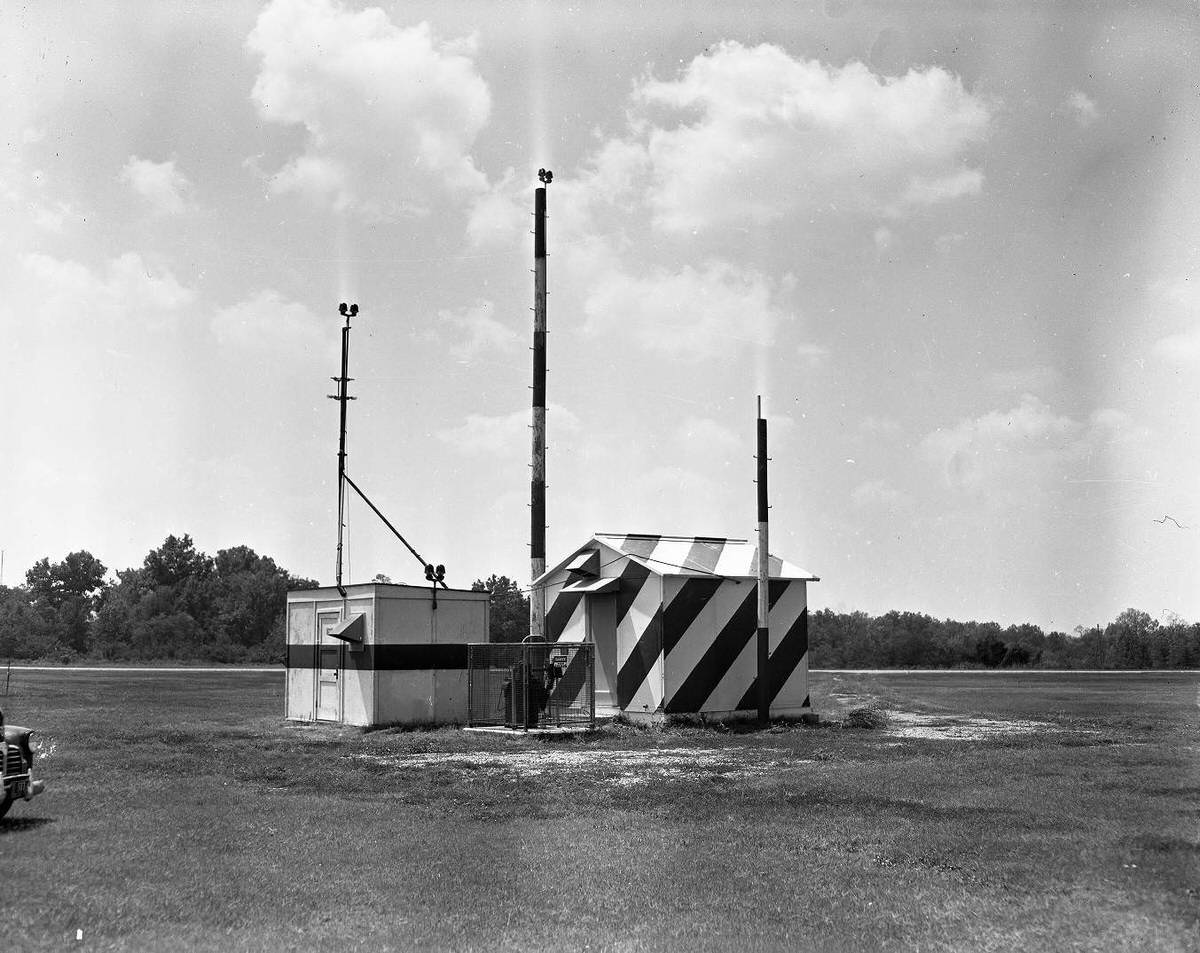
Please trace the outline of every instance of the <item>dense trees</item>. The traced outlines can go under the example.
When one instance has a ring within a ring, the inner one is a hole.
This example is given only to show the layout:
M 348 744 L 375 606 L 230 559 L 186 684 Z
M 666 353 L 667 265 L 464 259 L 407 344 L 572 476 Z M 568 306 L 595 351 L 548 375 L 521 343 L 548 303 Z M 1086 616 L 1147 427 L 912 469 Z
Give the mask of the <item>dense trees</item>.
M 85 551 L 71 552 L 58 563 L 42 558 L 27 571 L 23 587 L 0 587 L 0 658 L 70 660 L 76 658 L 140 661 L 161 659 L 258 662 L 279 660 L 283 656 L 286 594 L 289 589 L 317 587 L 317 582 L 297 577 L 247 546 L 235 546 L 207 556 L 188 535 L 169 536 L 136 567 L 118 571 L 112 579 L 99 559 Z M 830 668 L 916 667 L 1167 668 L 1200 668 L 1200 625 L 1172 617 L 1163 623 L 1131 607 L 1105 626 L 1046 634 L 1038 626 L 940 620 L 921 613 L 893 611 L 876 617 L 860 611 L 841 613 L 826 609 L 810 613 L 811 666 Z M 491 594 L 490 640 L 520 642 L 529 632 L 529 600 L 515 580 L 494 574 L 470 587 Z M 381 573 L 375 582 L 391 581 Z
M 74 651 L 86 651 L 89 622 L 99 606 L 104 591 L 106 570 L 103 564 L 88 551 L 71 552 L 61 563 L 50 563 L 49 558 L 43 558 L 26 572 L 26 587 L 31 605 L 47 625 L 54 628 L 58 638 Z
M 1078 629 L 1072 637 L 1060 632 L 1044 633 L 1038 626 L 1026 624 L 1003 627 L 993 622 L 980 623 L 940 620 L 918 613 L 893 611 L 874 618 L 862 612 L 839 613 L 826 609 L 810 614 L 810 666 L 821 668 L 878 668 L 1004 667 L 1027 666 L 1073 669 L 1185 668 L 1200 667 L 1200 625 L 1174 619 L 1163 625 L 1141 610 L 1127 609 L 1105 627 Z
M 506 576 L 497 576 L 493 574 L 486 580 L 475 580 L 470 588 L 474 591 L 488 591 L 491 595 L 489 642 L 521 642 L 529 633 L 529 601 L 517 583 Z
M 0 657 L 18 659 L 53 659 L 63 661 L 87 657 L 110 661 L 193 660 L 224 662 L 257 662 L 281 660 L 284 651 L 286 594 L 289 589 L 317 587 L 317 582 L 297 577 L 245 545 L 224 549 L 211 556 L 199 551 L 189 535 L 170 535 L 136 567 L 117 571 L 111 580 L 104 565 L 88 552 L 71 553 L 58 563 L 43 558 L 28 571 L 24 587 L 0 587 Z M 528 600 L 516 582 L 502 575 L 474 582 L 472 590 L 490 592 L 492 599 L 490 637 L 493 641 L 520 641 L 528 632 Z M 373 582 L 390 583 L 388 576 L 379 573 Z
M 59 564 L 43 558 L 28 571 L 24 589 L 0 589 L 0 648 L 8 657 L 69 659 L 82 655 L 112 660 L 193 659 L 230 662 L 275 660 L 283 656 L 285 596 L 288 589 L 315 586 L 314 582 L 293 576 L 245 545 L 222 550 L 212 557 L 197 550 L 190 536 L 179 537 L 172 535 L 146 556 L 141 567 L 116 572 L 116 581 L 107 581 L 105 567 L 88 552 L 71 553 Z

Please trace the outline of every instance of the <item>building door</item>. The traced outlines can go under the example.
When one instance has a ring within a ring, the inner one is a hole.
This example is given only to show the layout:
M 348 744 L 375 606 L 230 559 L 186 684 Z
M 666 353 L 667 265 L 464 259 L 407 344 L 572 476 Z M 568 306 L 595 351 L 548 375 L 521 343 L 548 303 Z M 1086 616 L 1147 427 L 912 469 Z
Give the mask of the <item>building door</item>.
M 318 614 L 318 633 L 316 683 L 316 720 L 341 722 L 342 714 L 341 677 L 343 642 L 329 634 L 341 619 L 338 611 Z
M 595 645 L 595 704 L 598 712 L 604 709 L 606 713 L 617 710 L 616 613 L 615 594 L 588 593 L 587 598 L 587 639 Z

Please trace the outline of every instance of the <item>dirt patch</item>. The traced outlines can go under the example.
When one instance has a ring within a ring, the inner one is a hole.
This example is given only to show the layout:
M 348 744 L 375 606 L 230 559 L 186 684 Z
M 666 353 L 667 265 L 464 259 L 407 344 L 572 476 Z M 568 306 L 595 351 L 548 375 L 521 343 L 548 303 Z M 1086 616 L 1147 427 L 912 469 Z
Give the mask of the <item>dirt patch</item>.
M 951 713 L 928 713 L 900 711 L 891 708 L 878 697 L 839 691 L 833 691 L 830 696 L 845 710 L 842 721 L 843 727 L 872 729 L 884 736 L 909 739 L 960 741 L 977 741 L 1004 737 L 1063 732 L 1062 726 L 1047 721 L 993 718 Z
M 626 787 L 649 783 L 655 780 L 676 779 L 715 774 L 731 778 L 746 778 L 814 762 L 786 757 L 786 749 L 735 747 L 714 749 L 690 748 L 670 748 L 636 751 L 607 749 L 486 752 L 421 753 L 405 755 L 358 754 L 353 757 L 400 770 L 451 770 L 478 776 L 481 772 L 536 776 L 548 773 L 563 774 L 602 772 L 608 776 L 598 779 L 603 783 Z
M 1047 722 L 1024 720 L 995 719 L 972 716 L 951 716 L 888 711 L 886 734 L 900 737 L 933 740 L 983 740 L 999 737 L 1061 731 L 1059 727 Z

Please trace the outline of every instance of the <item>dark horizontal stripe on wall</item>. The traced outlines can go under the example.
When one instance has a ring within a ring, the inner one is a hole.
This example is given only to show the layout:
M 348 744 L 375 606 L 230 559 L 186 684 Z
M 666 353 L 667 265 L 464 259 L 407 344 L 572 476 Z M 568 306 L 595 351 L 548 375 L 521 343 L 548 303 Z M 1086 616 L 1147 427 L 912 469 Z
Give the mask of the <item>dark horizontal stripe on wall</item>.
M 365 645 L 360 652 L 344 649 L 341 658 L 341 666 L 347 670 L 392 670 L 467 669 L 468 647 L 466 643 L 419 644 L 405 644 Z M 288 668 L 303 669 L 313 669 L 319 667 L 318 646 L 312 645 L 288 645 L 287 662 Z

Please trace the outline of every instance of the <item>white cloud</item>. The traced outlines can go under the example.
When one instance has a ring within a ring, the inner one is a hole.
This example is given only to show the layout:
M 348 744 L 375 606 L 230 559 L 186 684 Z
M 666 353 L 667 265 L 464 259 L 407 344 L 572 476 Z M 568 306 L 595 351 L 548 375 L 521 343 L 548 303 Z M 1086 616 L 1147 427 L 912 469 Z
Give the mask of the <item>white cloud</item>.
M 303 125 L 307 131 L 305 151 L 288 162 L 271 180 L 276 192 L 300 192 L 340 210 L 352 210 L 370 218 L 428 212 L 431 189 L 481 195 L 488 185 L 468 153 L 476 137 L 487 121 L 492 103 L 488 87 L 475 69 L 473 39 L 444 42 L 435 37 L 428 23 L 400 28 L 376 6 L 355 13 L 334 0 L 273 0 L 262 12 L 246 44 L 262 61 L 252 94 L 261 116 L 269 122 Z
M 462 425 L 437 433 L 438 439 L 459 451 L 468 454 L 523 453 L 528 455 L 531 449 L 531 409 L 523 409 L 509 414 L 492 416 L 475 414 L 469 414 Z M 547 429 L 569 434 L 579 430 L 579 419 L 569 409 L 551 403 L 547 410 Z
M 809 342 L 804 342 L 797 345 L 796 352 L 797 356 L 809 364 L 814 366 L 825 363 L 829 359 L 831 352 L 829 348 L 825 346 Z
M 1164 324 L 1182 325 L 1182 329 L 1158 338 L 1154 343 L 1150 353 L 1168 364 L 1186 366 L 1200 363 L 1200 324 L 1195 323 L 1196 313 L 1200 312 L 1200 286 L 1188 275 L 1179 275 L 1152 281 L 1146 290 L 1146 305 L 1161 315 Z
M 656 352 L 692 362 L 726 352 L 741 345 L 762 346 L 773 343 L 777 326 L 788 317 L 775 301 L 772 283 L 761 273 L 720 261 L 711 261 L 698 268 L 686 265 L 679 270 L 655 269 L 643 276 L 635 276 L 612 264 L 592 277 L 583 306 L 588 332 L 625 336 Z
M 697 451 L 707 458 L 717 459 L 735 454 L 744 448 L 748 441 L 741 438 L 730 429 L 710 418 L 694 416 L 688 416 L 682 422 L 677 431 L 677 437 L 687 451 Z
M 781 301 L 794 278 L 774 280 L 753 266 L 689 250 L 684 252 L 646 231 L 688 232 L 706 226 L 762 223 L 834 203 L 852 212 L 894 216 L 913 208 L 978 192 L 983 173 L 966 165 L 968 149 L 987 135 L 992 109 L 947 71 L 934 68 L 891 79 L 875 75 L 859 62 L 838 68 L 792 57 L 776 46 L 746 47 L 729 41 L 692 60 L 675 80 L 642 79 L 632 94 L 627 128 L 621 135 L 603 140 L 576 175 L 559 175 L 551 189 L 551 247 L 556 250 L 555 290 L 583 303 L 586 330 L 686 361 L 699 361 L 743 346 L 778 345 L 780 328 L 796 319 Z M 530 189 L 507 180 L 478 199 L 468 230 L 473 240 L 527 241 Z M 814 365 L 828 359 L 825 347 L 788 342 L 798 356 Z M 874 236 L 881 249 L 893 243 L 892 229 L 882 226 Z
M 658 227 L 675 232 L 743 220 L 767 222 L 803 208 L 831 204 L 879 212 L 952 199 L 979 191 L 983 173 L 962 165 L 964 152 L 987 135 L 992 111 L 983 100 L 965 90 L 959 78 L 936 66 L 895 78 L 882 78 L 857 61 L 833 68 L 816 61 L 796 59 L 769 43 L 752 48 L 725 41 L 692 61 L 675 81 L 646 80 L 634 94 L 642 113 L 635 122 L 634 143 L 644 143 L 650 181 L 648 197 Z M 628 143 L 619 166 L 638 169 L 639 153 Z
M 245 300 L 220 310 L 214 316 L 210 325 L 219 344 L 255 351 L 288 352 L 323 352 L 333 348 L 338 336 L 335 331 L 336 325 L 328 321 L 323 322 L 305 305 L 288 300 L 274 290 L 264 289 Z
M 983 179 L 982 173 L 975 169 L 961 169 L 955 172 L 935 177 L 916 176 L 911 179 L 902 196 L 900 202 L 889 209 L 892 215 L 900 215 L 907 207 L 932 205 L 967 195 L 977 194 L 981 191 Z
M 1150 307 L 1161 313 L 1164 322 L 1186 325 L 1180 330 L 1156 340 L 1151 350 L 1154 356 L 1168 363 L 1179 365 L 1188 365 L 1200 363 L 1200 324 L 1194 324 L 1195 315 L 1200 311 L 1200 287 L 1187 275 L 1153 281 L 1148 288 L 1147 300 Z
M 470 308 L 458 310 L 443 310 L 438 313 L 438 325 L 454 332 L 454 342 L 449 349 L 450 354 L 459 359 L 470 360 L 483 355 L 499 353 L 511 353 L 520 349 L 521 339 L 517 332 L 495 318 L 495 307 L 492 301 L 480 300 Z
M 1101 408 L 1090 415 L 1089 420 L 1093 427 L 1107 434 L 1112 435 L 1124 428 L 1131 426 L 1132 418 L 1124 412 L 1113 408 Z
M 518 187 L 513 170 L 508 170 L 501 180 L 476 197 L 468 217 L 467 228 L 468 239 L 475 245 L 518 241 L 527 238 L 530 218 L 529 186 Z
M 183 213 L 191 206 L 188 197 L 191 187 L 186 177 L 177 170 L 173 160 L 158 163 L 131 155 L 121 172 L 121 179 L 152 206 L 157 213 L 171 215 Z
M 991 388 L 999 392 L 1018 394 L 1045 394 L 1054 389 L 1061 383 L 1062 377 L 1056 368 L 1046 365 L 1038 365 L 1029 367 L 989 373 L 985 381 Z
M 1200 325 L 1182 332 L 1166 336 L 1156 341 L 1153 347 L 1153 353 L 1159 358 L 1169 363 L 1183 365 L 1200 364 Z
M 1064 110 L 1075 119 L 1079 126 L 1085 128 L 1089 126 L 1099 118 L 1099 111 L 1096 103 L 1082 91 L 1074 90 L 1067 97 L 1063 105 Z
M 30 221 L 37 227 L 50 232 L 61 233 L 67 219 L 75 216 L 74 209 L 67 203 L 60 201 L 56 201 L 51 205 L 32 203 L 29 207 Z
M 1025 393 L 1016 407 L 1006 411 L 992 411 L 974 419 L 966 419 L 951 427 L 938 429 L 922 439 L 921 448 L 927 459 L 941 467 L 947 484 L 952 489 L 1001 498 L 1019 497 L 1022 493 L 1046 486 L 1051 480 L 1065 476 L 1068 467 L 1085 463 L 1100 451 L 1129 420 L 1125 415 L 1115 410 L 1100 409 L 1084 421 L 1055 412 L 1039 398 Z
M 851 500 L 854 506 L 861 509 L 877 507 L 894 509 L 911 502 L 905 494 L 893 487 L 886 480 L 878 479 L 860 483 L 851 493 Z
M 604 140 L 575 176 L 560 176 L 553 185 L 556 234 L 574 240 L 586 235 L 627 232 L 629 222 L 646 216 L 658 231 L 689 233 L 706 227 L 762 224 L 820 207 L 896 217 L 912 209 L 977 193 L 982 186 L 983 172 L 965 165 L 968 151 L 988 135 L 993 107 L 965 89 L 958 77 L 935 67 L 894 78 L 879 76 L 857 61 L 838 68 L 793 57 L 777 46 L 722 42 L 690 62 L 675 80 L 643 79 L 633 90 L 625 133 Z M 874 234 L 881 249 L 892 242 L 886 227 Z M 524 209 L 527 200 L 508 194 L 508 202 Z
M 862 432 L 871 435 L 891 439 L 899 436 L 903 431 L 899 422 L 891 418 L 869 415 L 860 422 L 859 427 Z
M 100 319 L 138 321 L 152 325 L 171 322 L 196 299 L 195 292 L 179 283 L 169 270 L 149 263 L 138 253 L 128 252 L 107 263 L 99 274 L 79 262 L 58 259 L 40 254 L 22 255 L 21 262 L 31 287 L 40 288 L 36 311 L 43 322 L 59 322 L 68 325 L 84 320 L 94 325 Z
M 639 526 L 637 531 L 692 533 L 721 535 L 721 527 L 711 523 L 725 508 L 723 504 L 728 495 L 728 486 L 688 467 L 670 465 L 653 467 L 633 474 L 628 489 L 629 514 L 621 513 L 619 502 L 611 518 L 619 525 Z M 653 526 L 645 526 L 646 513 L 653 514 Z
M 965 233 L 947 233 L 939 236 L 935 241 L 935 246 L 939 253 L 946 254 L 964 243 L 969 236 Z
M 1196 282 L 1192 281 L 1188 275 L 1184 275 L 1168 280 L 1159 280 L 1152 283 L 1149 288 L 1152 300 L 1157 304 L 1187 311 L 1196 309 L 1200 304 L 1200 292 Z
M 647 202 L 650 196 L 646 186 L 654 172 L 645 142 L 617 137 L 605 140 L 575 176 L 559 178 L 553 185 L 555 230 L 571 238 L 624 226 L 647 217 Z

